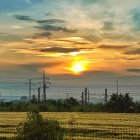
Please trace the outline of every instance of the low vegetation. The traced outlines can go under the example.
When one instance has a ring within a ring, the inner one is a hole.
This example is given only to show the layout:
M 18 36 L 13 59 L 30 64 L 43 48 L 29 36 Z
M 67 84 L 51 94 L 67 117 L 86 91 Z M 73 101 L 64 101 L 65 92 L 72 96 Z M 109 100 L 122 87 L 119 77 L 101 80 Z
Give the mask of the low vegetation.
M 125 113 L 139 113 L 140 111 L 140 102 L 135 103 L 128 93 L 124 94 L 126 95 L 120 94 L 112 94 L 108 100 L 107 102 L 97 103 L 99 104 L 94 104 L 90 102 L 86 105 L 87 104 L 83 104 L 79 101 L 72 97 L 68 99 L 63 99 L 53 100 L 51 99 L 44 102 L 39 102 L 36 100 L 32 100 L 31 103 L 27 102 L 0 102 L 0 111 L 26 112 L 30 110 L 30 108 L 32 105 L 36 105 L 42 113 L 43 112 L 106 112 Z
M 15 140 L 16 136 L 18 140 L 64 140 L 62 139 L 69 140 L 76 139 L 80 140 L 85 139 L 83 140 L 89 139 L 96 138 L 94 139 L 115 140 L 121 139 L 130 140 L 130 139 L 139 140 L 140 138 L 140 114 L 134 114 L 140 111 L 140 103 L 134 103 L 133 99 L 127 94 L 124 95 L 120 94 L 112 94 L 107 102 L 98 104 L 94 104 L 90 103 L 86 104 L 82 104 L 74 98 L 70 98 L 65 100 L 48 100 L 45 102 L 38 102 L 35 100 L 30 103 L 28 102 L 21 102 L 13 103 L 15 102 L 7 103 L 1 103 L 0 110 L 1 110 L 0 115 L 0 140 Z M 29 113 L 25 113 L 30 110 L 32 106 L 36 106 L 42 113 L 41 114 L 37 111 L 34 110 Z M 8 112 L 12 110 L 14 112 Z M 94 113 L 99 112 L 101 113 Z
M 115 140 L 121 139 L 130 140 L 139 140 L 140 138 L 140 114 L 122 113 L 93 113 L 67 112 L 44 112 L 40 114 L 45 118 L 53 120 L 57 120 L 62 128 L 64 129 L 64 139 L 67 140 L 75 139 L 82 140 L 90 139 L 90 140 L 94 139 Z M 2 112 L 4 113 L 0 113 L 0 137 L 12 138 L 17 136 L 17 132 L 16 128 L 20 122 L 26 122 L 26 117 L 27 113 L 23 112 Z
M 60 126 L 58 120 L 44 119 L 37 109 L 35 109 L 30 112 L 29 112 L 27 116 L 27 120 L 25 122 L 19 123 L 19 125 L 17 127 L 17 136 L 16 140 L 63 140 L 64 132 L 64 131 Z

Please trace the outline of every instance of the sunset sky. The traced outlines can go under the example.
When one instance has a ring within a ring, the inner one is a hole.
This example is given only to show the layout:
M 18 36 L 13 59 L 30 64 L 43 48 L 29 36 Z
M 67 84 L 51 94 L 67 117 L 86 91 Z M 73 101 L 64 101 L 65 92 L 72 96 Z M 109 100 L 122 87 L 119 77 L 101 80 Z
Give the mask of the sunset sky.
M 84 77 L 89 78 L 99 76 L 100 78 L 109 76 L 111 77 L 115 76 L 124 77 L 140 77 L 140 0 L 124 0 L 126 1 L 118 0 L 1 0 L 0 3 L 0 71 L 0 77 L 7 83 L 6 79 L 11 78 L 31 78 L 41 75 L 43 68 L 49 77 L 57 77 L 61 78 L 70 77 Z M 138 84 L 139 79 L 133 79 L 133 85 Z M 126 79 L 127 83 L 128 79 Z

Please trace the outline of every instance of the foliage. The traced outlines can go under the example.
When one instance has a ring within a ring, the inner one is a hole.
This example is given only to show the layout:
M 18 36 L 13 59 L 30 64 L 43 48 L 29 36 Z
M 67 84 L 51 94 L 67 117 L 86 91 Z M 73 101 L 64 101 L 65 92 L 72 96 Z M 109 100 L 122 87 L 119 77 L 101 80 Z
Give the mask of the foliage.
M 107 106 L 108 110 L 112 112 L 130 112 L 130 107 L 133 106 L 134 106 L 134 104 L 133 100 L 129 95 L 129 93 L 124 94 L 126 95 L 118 94 L 112 94 L 109 101 L 108 100 Z
M 35 109 L 33 110 L 29 113 L 28 112 L 27 119 L 24 123 L 20 123 L 17 128 L 18 133 L 17 140 L 56 140 L 60 139 L 58 140 L 63 140 L 64 132 L 64 131 L 60 126 L 58 122 L 59 121 L 53 120 L 45 119 L 40 115 L 38 110 Z
M 131 113 L 136 112 L 136 113 L 140 112 L 140 103 L 138 102 L 134 103 L 132 98 L 130 97 L 128 93 L 124 94 L 126 95 L 120 94 L 112 94 L 108 102 L 104 104 L 103 102 L 101 103 L 88 103 L 88 105 L 82 105 L 82 103 L 76 99 L 72 97 L 71 97 L 67 99 L 59 99 L 57 100 L 49 99 L 45 101 L 38 102 L 37 100 L 34 102 L 19 102 L 21 101 L 15 102 L 8 102 L 10 103 L 4 102 L 0 102 L 0 111 L 8 111 L 13 112 L 11 111 L 22 112 L 27 112 L 29 111 L 31 106 L 35 104 L 38 108 L 40 112 L 133 112 Z

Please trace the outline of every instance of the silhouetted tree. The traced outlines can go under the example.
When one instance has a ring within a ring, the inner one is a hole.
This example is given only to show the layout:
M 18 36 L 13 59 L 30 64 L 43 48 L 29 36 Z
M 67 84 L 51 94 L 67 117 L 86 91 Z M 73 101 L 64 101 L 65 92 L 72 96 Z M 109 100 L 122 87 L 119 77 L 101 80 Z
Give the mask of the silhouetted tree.
M 64 132 L 64 131 L 60 126 L 58 121 L 54 120 L 45 119 L 42 117 L 37 109 L 33 109 L 32 111 L 28 113 L 27 120 L 24 122 L 19 124 L 17 128 L 18 132 L 17 140 L 56 140 L 60 139 L 58 140 L 63 140 Z
M 108 100 L 107 106 L 109 110 L 109 111 L 114 112 L 129 112 L 130 111 L 130 107 L 134 105 L 133 98 L 129 96 L 129 93 L 124 94 L 126 95 L 120 94 L 112 94 L 109 101 Z

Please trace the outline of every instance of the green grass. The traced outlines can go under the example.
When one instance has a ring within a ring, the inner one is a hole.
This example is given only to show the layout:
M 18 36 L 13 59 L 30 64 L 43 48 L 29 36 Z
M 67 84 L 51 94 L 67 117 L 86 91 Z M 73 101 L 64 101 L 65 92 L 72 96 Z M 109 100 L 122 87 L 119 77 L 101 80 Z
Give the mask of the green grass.
M 99 140 L 97 139 L 112 140 L 121 140 L 119 139 L 126 140 L 140 140 L 140 114 L 125 114 L 105 113 L 66 113 L 59 113 L 49 112 L 47 113 L 42 113 L 43 117 L 54 119 L 58 120 L 63 128 L 65 128 L 66 132 L 67 132 L 65 137 L 69 140 L 73 138 L 73 139 L 82 140 L 82 139 L 86 140 L 86 139 L 90 140 L 94 139 Z M 0 137 L 8 137 L 6 138 L 14 137 L 16 134 L 16 128 L 18 123 L 26 120 L 26 117 L 27 113 L 19 113 L 15 112 L 13 113 L 6 112 L 8 113 L 2 112 L 4 113 L 0 113 Z

